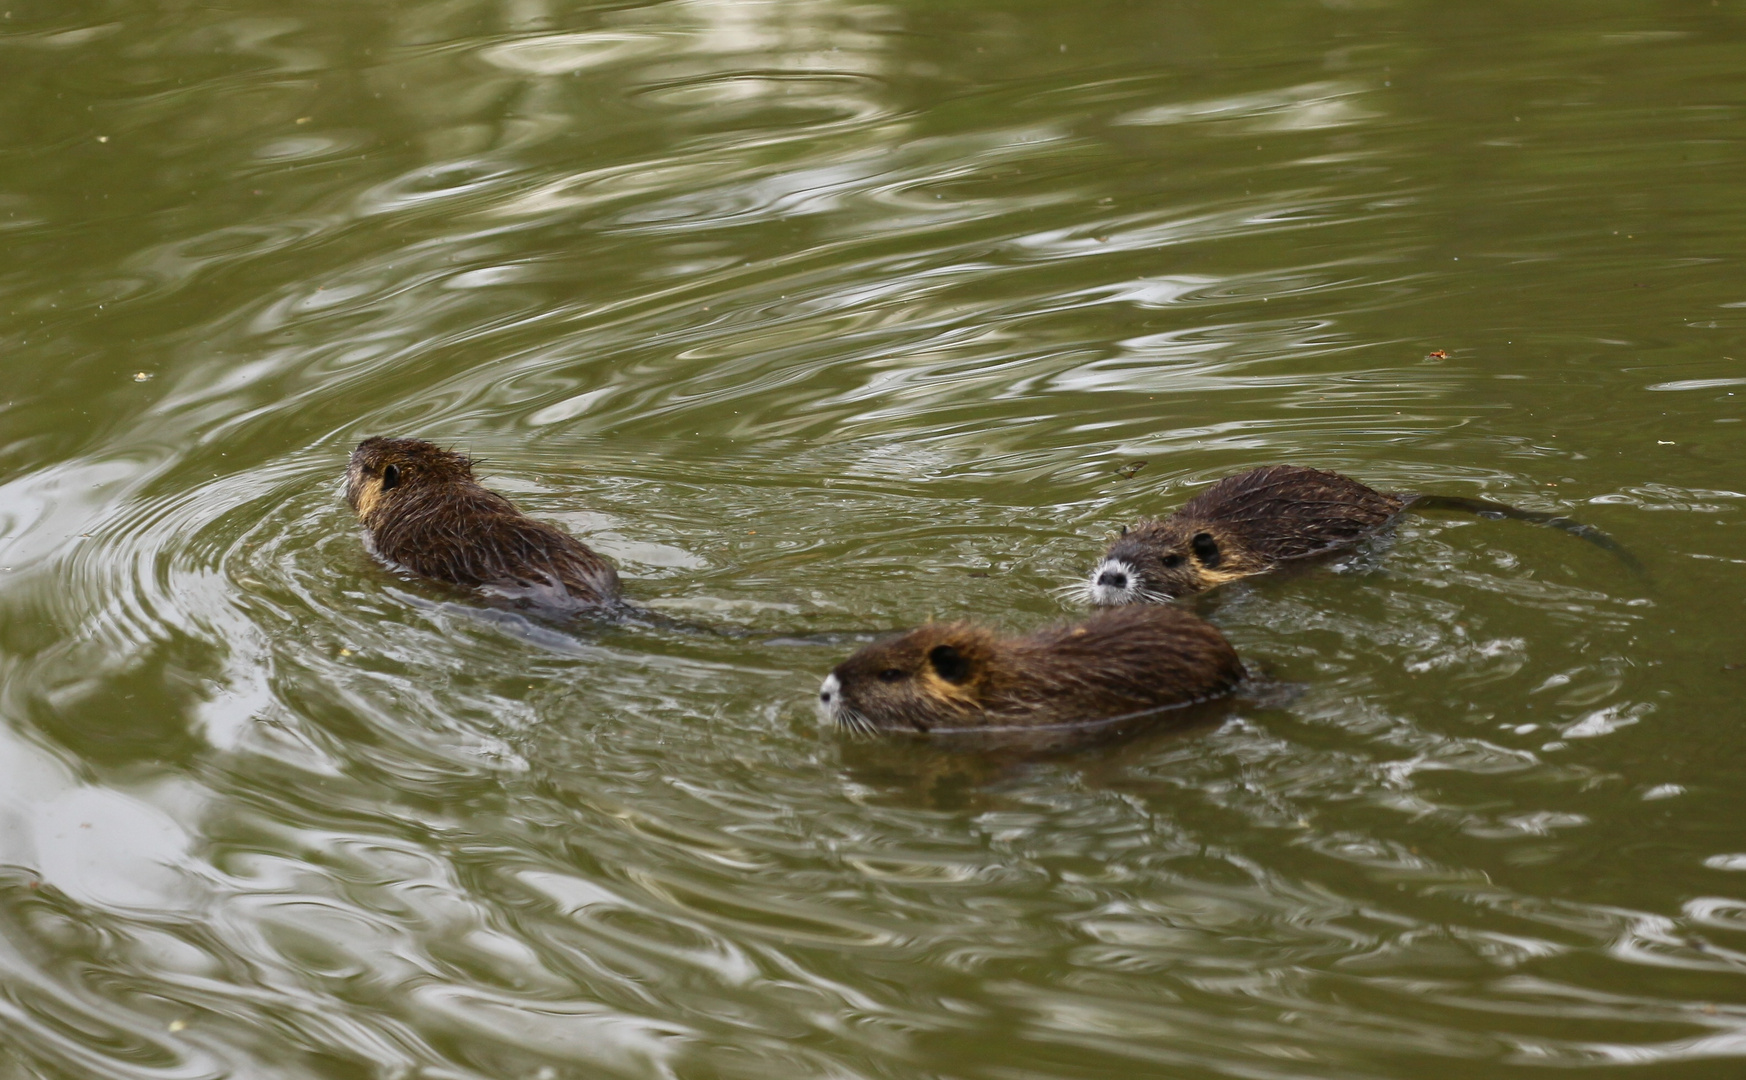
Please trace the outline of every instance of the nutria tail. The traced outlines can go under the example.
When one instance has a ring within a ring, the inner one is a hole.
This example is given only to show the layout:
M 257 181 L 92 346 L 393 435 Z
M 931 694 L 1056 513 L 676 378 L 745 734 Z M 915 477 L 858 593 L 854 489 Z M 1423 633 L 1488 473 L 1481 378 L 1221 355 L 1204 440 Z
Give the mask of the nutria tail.
M 1526 510 L 1488 500 L 1456 496 L 1405 494 L 1406 505 L 1415 510 L 1442 510 L 1468 513 L 1491 519 L 1504 518 L 1523 521 L 1562 530 L 1608 551 L 1635 574 L 1646 579 L 1649 575 L 1643 564 L 1630 550 L 1599 528 L 1556 514 Z

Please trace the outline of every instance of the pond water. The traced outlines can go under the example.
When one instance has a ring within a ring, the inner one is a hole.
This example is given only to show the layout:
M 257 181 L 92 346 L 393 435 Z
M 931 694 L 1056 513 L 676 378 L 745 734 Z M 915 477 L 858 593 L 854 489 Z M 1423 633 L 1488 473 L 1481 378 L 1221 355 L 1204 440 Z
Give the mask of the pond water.
M 1746 10 L 1737 0 L 1646 3 L 695 0 L 648 4 L 504 0 L 5 0 L 0 49 L 0 1078 L 23 1078 L 1183 1078 L 1738 1077 L 1746 1066 L 1746 516 L 1746 154 Z M 1597 524 L 1641 556 L 1647 576 L 1554 529 L 1420 514 L 1339 564 L 1228 588 L 1194 605 L 1295 697 L 1239 704 L 1198 729 L 1029 760 L 849 742 L 818 728 L 811 700 L 822 673 L 868 635 L 934 618 L 977 617 L 1016 631 L 1074 614 L 1064 595 L 1119 525 L 1172 508 L 1219 475 L 1278 460 L 1338 469 L 1385 488 L 1485 497 Z M 486 483 L 614 558 L 632 595 L 681 626 L 534 628 L 372 563 L 339 492 L 348 450 L 368 434 L 414 434 L 471 452 Z

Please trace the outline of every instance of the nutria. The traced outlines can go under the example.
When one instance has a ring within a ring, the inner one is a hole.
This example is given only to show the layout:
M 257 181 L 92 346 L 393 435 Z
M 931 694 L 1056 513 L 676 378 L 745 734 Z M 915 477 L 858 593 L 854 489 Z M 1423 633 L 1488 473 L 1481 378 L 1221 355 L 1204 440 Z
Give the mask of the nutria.
M 484 488 L 473 478 L 471 458 L 418 439 L 373 437 L 360 442 L 348 464 L 346 498 L 364 527 L 366 546 L 378 557 L 422 576 L 472 589 L 517 606 L 560 616 L 621 608 L 619 579 L 611 563 L 565 532 L 526 516 L 506 498 Z
M 1274 465 L 1223 478 L 1163 520 L 1149 520 L 1122 530 L 1082 588 L 1086 601 L 1101 606 L 1167 601 L 1244 577 L 1267 572 L 1287 562 L 1339 551 L 1374 535 L 1407 508 L 1462 511 L 1490 518 L 1511 518 L 1562 529 L 1609 550 L 1639 574 L 1643 571 L 1635 557 L 1602 531 L 1567 518 L 1464 497 L 1380 492 L 1342 475 L 1302 466 Z
M 927 625 L 858 650 L 832 670 L 819 691 L 820 715 L 842 729 L 865 734 L 886 731 L 930 733 L 1081 724 L 1152 712 L 1205 700 L 1231 691 L 1244 678 L 1244 668 L 1230 644 L 1215 627 L 1188 612 L 1168 607 L 1127 607 L 1099 613 L 1082 623 L 1048 628 L 1019 638 L 1002 638 L 989 629 L 966 622 Z

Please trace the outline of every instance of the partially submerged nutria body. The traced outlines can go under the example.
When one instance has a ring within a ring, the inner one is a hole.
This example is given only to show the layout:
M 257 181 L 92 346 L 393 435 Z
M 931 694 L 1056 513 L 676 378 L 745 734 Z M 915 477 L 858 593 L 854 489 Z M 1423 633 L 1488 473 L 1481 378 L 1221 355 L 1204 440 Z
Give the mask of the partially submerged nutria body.
M 1259 468 L 1218 481 L 1167 518 L 1140 522 L 1113 542 L 1085 585 L 1085 599 L 1099 606 L 1163 602 L 1277 568 L 1282 564 L 1338 551 L 1374 535 L 1408 508 L 1456 510 L 1493 518 L 1508 517 L 1563 529 L 1609 550 L 1640 573 L 1636 559 L 1602 531 L 1557 515 L 1528 511 L 1484 500 L 1410 493 L 1385 493 L 1338 474 L 1301 466 L 1277 465 Z
M 622 608 L 618 576 L 610 563 L 569 534 L 525 515 L 506 498 L 484 488 L 473 478 L 470 458 L 418 439 L 374 437 L 359 443 L 348 464 L 346 498 L 364 526 L 367 546 L 376 556 L 419 575 L 477 591 L 549 614 L 566 615 Z
M 924 733 L 1083 724 L 1187 705 L 1228 693 L 1244 678 L 1244 667 L 1219 630 L 1188 612 L 1168 607 L 1128 607 L 1099 613 L 1082 623 L 1051 628 L 1010 639 L 971 623 L 931 624 L 862 648 L 834 668 L 819 690 L 820 714 L 839 728 L 861 733 L 892 731 Z

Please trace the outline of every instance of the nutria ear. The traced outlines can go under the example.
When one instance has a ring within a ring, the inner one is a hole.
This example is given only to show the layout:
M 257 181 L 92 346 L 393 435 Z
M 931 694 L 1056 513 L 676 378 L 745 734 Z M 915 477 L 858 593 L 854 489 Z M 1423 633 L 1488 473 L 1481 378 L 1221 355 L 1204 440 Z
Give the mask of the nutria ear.
M 399 485 L 401 478 L 401 472 L 399 466 L 390 463 L 383 471 L 382 490 L 387 491 Z
M 1217 542 L 1210 533 L 1202 532 L 1194 535 L 1191 540 L 1190 545 L 1195 556 L 1205 567 L 1216 567 L 1221 560 L 1221 554 Z
M 937 674 L 946 681 L 955 684 L 961 684 L 969 678 L 971 666 L 969 661 L 954 647 L 949 645 L 938 645 L 928 652 L 928 659 Z
M 1126 525 L 1122 525 L 1120 531 L 1120 536 L 1126 536 L 1130 528 Z

